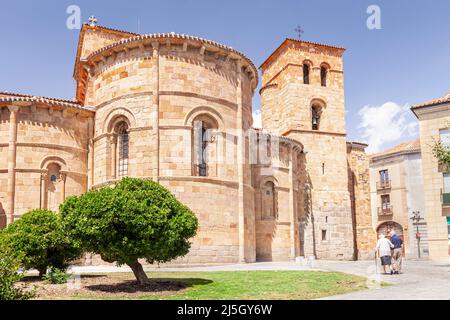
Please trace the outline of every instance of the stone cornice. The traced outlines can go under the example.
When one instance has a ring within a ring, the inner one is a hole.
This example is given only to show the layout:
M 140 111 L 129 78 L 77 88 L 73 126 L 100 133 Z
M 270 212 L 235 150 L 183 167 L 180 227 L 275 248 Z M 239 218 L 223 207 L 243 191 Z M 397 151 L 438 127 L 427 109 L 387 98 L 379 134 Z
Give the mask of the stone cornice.
M 14 172 L 19 173 L 29 173 L 44 174 L 48 172 L 48 170 L 44 169 L 23 168 L 22 168 L 18 168 L 14 169 Z M 87 175 L 87 173 L 78 172 L 70 171 L 62 171 L 60 172 L 69 176 L 77 176 L 86 177 Z M 0 173 L 8 173 L 8 169 L 0 169 Z
M 346 137 L 348 135 L 345 133 L 334 132 L 328 131 L 313 130 L 295 129 L 290 129 L 285 132 L 281 135 L 285 136 L 292 132 L 304 133 L 324 135 L 330 135 Z
M 23 94 L 15 93 L 4 92 L 0 92 L 0 107 L 14 105 L 12 106 L 26 107 L 34 105 L 42 105 L 52 107 L 60 107 L 64 109 L 73 109 L 77 111 L 82 111 L 87 114 L 93 114 L 95 111 L 90 107 L 83 106 L 76 102 L 71 100 L 67 100 L 40 96 L 35 96 Z
M 213 184 L 220 185 L 232 188 L 237 188 L 239 187 L 239 183 L 234 181 L 224 180 L 219 178 L 209 177 L 187 176 L 176 176 L 172 177 L 159 177 L 159 181 L 182 181 L 197 182 Z
M 344 52 L 345 52 L 345 48 L 328 45 L 312 42 L 300 40 L 291 39 L 287 38 L 261 65 L 259 68 L 261 71 L 267 69 L 270 64 L 285 50 L 291 46 L 293 46 L 298 49 L 303 49 L 306 51 L 310 52 L 311 49 L 316 50 L 326 51 L 329 55 L 335 55 L 341 58 Z
M 421 149 L 418 149 L 414 150 L 404 150 L 387 154 L 385 154 L 377 156 L 370 156 L 370 162 L 371 164 L 379 161 L 388 159 L 393 158 L 399 157 L 404 155 L 413 154 L 421 154 Z
M 446 101 L 448 102 L 441 102 L 433 104 L 429 104 L 425 105 L 417 106 L 412 107 L 411 110 L 419 120 L 421 116 L 427 114 L 436 113 L 444 111 L 449 111 L 450 113 L 450 101 Z
M 109 56 L 113 52 L 117 53 L 118 51 L 125 50 L 132 48 L 145 48 L 145 45 L 157 42 L 159 44 L 166 45 L 170 45 L 173 43 L 187 43 L 188 46 L 194 46 L 199 48 L 199 55 L 205 54 L 205 51 L 210 51 L 217 54 L 218 51 L 222 51 L 222 55 L 225 56 L 227 61 L 232 60 L 242 61 L 243 63 L 242 68 L 243 72 L 248 73 L 253 82 L 253 90 L 258 86 L 258 73 L 256 68 L 252 61 L 247 56 L 231 47 L 209 40 L 198 37 L 181 34 L 171 33 L 160 33 L 158 34 L 147 34 L 128 37 L 93 52 L 85 59 L 84 63 L 89 64 L 93 64 L 97 61 L 101 61 L 103 56 Z
M 259 140 L 262 136 L 269 137 L 274 137 L 279 140 L 281 144 L 282 143 L 290 147 L 295 151 L 299 153 L 303 153 L 304 152 L 304 148 L 303 144 L 296 140 L 290 138 L 283 135 L 282 136 L 273 134 L 269 132 L 263 132 L 265 131 L 255 129 L 257 132 L 258 138 Z
M 267 89 L 272 88 L 277 88 L 278 86 L 278 84 L 276 83 L 270 83 L 272 80 L 270 80 L 269 83 L 269 84 L 266 85 L 261 88 L 259 92 L 261 96 L 261 94 Z

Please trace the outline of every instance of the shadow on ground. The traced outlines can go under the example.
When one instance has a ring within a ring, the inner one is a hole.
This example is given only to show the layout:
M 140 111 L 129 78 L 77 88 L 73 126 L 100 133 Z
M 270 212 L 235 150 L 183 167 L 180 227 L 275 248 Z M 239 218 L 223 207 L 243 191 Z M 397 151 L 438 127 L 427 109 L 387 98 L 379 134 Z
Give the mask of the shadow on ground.
M 212 283 L 213 281 L 205 279 L 189 278 L 185 279 L 181 278 L 176 280 L 172 279 L 154 279 L 148 284 L 141 284 L 134 280 L 128 280 L 120 282 L 109 284 L 101 284 L 89 285 L 84 288 L 91 291 L 98 291 L 108 293 L 137 293 L 148 292 L 146 293 L 154 292 L 152 293 L 161 292 L 177 292 L 185 289 L 191 287 L 198 285 L 206 285 Z

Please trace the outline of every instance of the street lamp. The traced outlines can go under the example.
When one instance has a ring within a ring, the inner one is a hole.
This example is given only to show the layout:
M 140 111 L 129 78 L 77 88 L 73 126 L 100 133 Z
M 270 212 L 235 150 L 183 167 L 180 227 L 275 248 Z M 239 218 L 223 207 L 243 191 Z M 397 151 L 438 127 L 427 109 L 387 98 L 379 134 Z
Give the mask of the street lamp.
M 424 219 L 420 215 L 420 211 L 414 211 L 412 214 L 414 215 L 410 218 L 415 226 L 416 226 L 416 235 L 418 251 L 418 256 L 419 260 L 421 258 L 420 249 L 420 242 L 421 236 L 419 230 L 419 225 L 420 221 Z

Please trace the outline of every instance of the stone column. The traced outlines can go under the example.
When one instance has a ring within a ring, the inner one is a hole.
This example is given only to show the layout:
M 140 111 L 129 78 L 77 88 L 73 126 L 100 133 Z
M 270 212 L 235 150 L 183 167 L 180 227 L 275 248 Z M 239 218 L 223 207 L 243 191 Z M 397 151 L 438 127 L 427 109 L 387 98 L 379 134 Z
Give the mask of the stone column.
M 61 198 L 60 202 L 61 204 L 65 201 L 66 195 L 66 183 L 67 175 L 64 171 L 64 173 L 60 173 L 61 187 Z
M 296 195 L 295 176 L 294 169 L 296 164 L 295 161 L 295 151 L 292 147 L 290 151 L 289 174 L 289 207 L 290 229 L 290 257 L 293 261 L 296 257 L 297 249 L 296 240 L 296 232 L 297 228 L 296 217 L 296 200 L 295 202 Z
M 88 184 L 87 189 L 89 190 L 94 184 L 94 143 L 93 139 L 94 133 L 94 119 L 89 117 L 88 122 Z
M 46 209 L 46 199 L 47 195 L 46 184 L 48 177 L 48 172 L 44 172 L 42 173 L 41 174 L 41 180 L 40 191 L 41 189 L 40 196 L 40 209 Z
M 111 180 L 115 180 L 116 178 L 117 164 L 116 166 L 117 150 L 117 146 L 116 148 L 117 142 L 117 136 L 115 135 L 111 135 L 113 136 L 110 136 L 111 157 Z
M 244 186 L 244 173 L 245 145 L 243 127 L 243 112 L 242 95 L 241 62 L 237 60 L 237 90 L 236 94 L 237 100 L 237 127 L 236 125 L 237 133 L 237 161 L 238 169 L 237 167 L 238 177 L 238 209 L 239 243 L 239 263 L 246 263 L 245 247 L 246 245 L 245 236 L 245 228 L 246 226 L 245 221 Z
M 152 43 L 153 51 L 154 70 L 153 71 L 154 79 L 153 81 L 154 83 L 152 99 L 152 105 L 155 111 L 155 116 L 154 133 L 155 137 L 154 142 L 154 156 L 153 161 L 154 165 L 153 176 L 153 181 L 159 182 L 160 170 L 160 132 L 159 123 L 160 125 L 159 116 L 159 84 L 160 80 L 159 73 L 160 58 L 159 51 L 159 43 Z
M 10 112 L 9 137 L 8 162 L 8 176 L 7 199 L 7 220 L 8 224 L 14 223 L 15 200 L 15 182 L 16 174 L 15 176 L 16 164 L 16 154 L 17 132 L 17 116 L 19 111 L 19 107 L 15 106 L 9 106 L 8 108 Z

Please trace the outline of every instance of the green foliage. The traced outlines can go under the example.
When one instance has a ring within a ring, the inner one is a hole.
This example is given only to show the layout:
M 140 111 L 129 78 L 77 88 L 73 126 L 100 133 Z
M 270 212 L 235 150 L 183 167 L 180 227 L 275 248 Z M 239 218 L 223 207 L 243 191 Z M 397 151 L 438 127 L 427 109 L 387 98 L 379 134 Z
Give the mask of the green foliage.
M 64 231 L 62 227 L 60 216 L 48 210 L 34 210 L 27 213 L 4 230 L 1 235 L 1 241 L 9 248 L 13 251 L 22 256 L 21 262 L 23 267 L 30 269 L 38 269 L 42 277 L 49 266 L 64 269 L 70 261 L 80 257 L 81 251 L 67 235 Z
M 133 263 L 140 259 L 146 259 L 149 263 L 160 262 L 166 262 L 187 254 L 190 248 L 189 239 L 195 236 L 198 225 L 197 219 L 191 210 L 181 203 L 166 189 L 157 183 L 141 179 L 125 178 L 114 187 L 107 187 L 100 190 L 91 191 L 79 197 L 71 197 L 60 207 L 64 226 L 70 236 L 77 241 L 79 246 L 83 247 L 86 251 L 98 254 L 107 262 L 116 262 L 120 265 Z
M 18 254 L 14 252 L 4 244 L 2 242 L 0 245 L 0 300 L 26 300 L 32 298 L 34 294 L 33 292 L 24 292 L 22 288 L 17 287 L 17 282 L 21 280 L 23 276 L 19 271 L 21 263 L 22 257 Z
M 71 275 L 67 273 L 65 269 L 60 269 L 52 267 L 51 267 L 48 272 L 44 275 L 43 279 L 47 281 L 52 284 L 63 284 L 67 283 Z
M 439 141 L 435 142 L 432 148 L 433 155 L 437 158 L 439 162 L 448 168 L 450 168 L 450 149 L 446 147 Z

